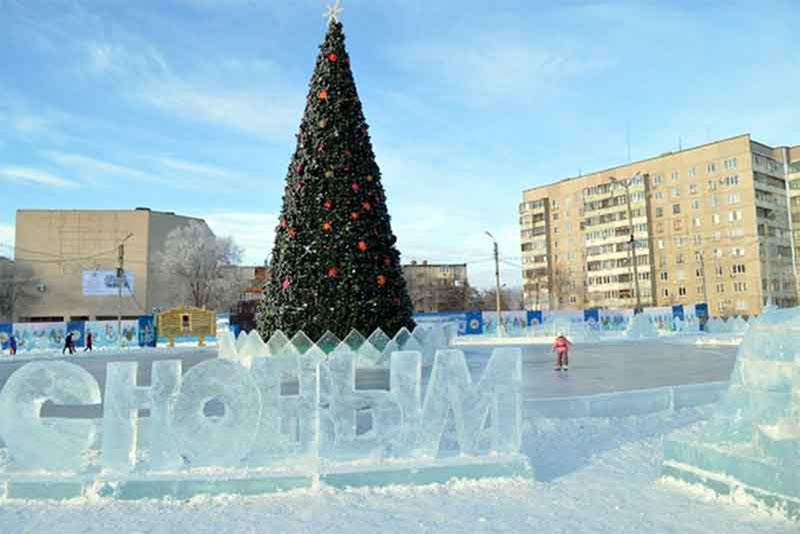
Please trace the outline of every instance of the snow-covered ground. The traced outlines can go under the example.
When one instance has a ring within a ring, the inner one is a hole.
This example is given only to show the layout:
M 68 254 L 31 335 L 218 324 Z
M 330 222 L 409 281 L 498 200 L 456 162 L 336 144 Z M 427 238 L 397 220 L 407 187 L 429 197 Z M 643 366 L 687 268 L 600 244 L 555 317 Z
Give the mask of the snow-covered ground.
M 674 430 L 686 435 L 697 434 L 709 412 L 706 408 L 618 419 L 533 420 L 527 425 L 523 448 L 537 474 L 537 480 L 497 479 L 478 481 L 455 481 L 440 485 L 342 490 L 327 488 L 256 497 L 227 496 L 194 498 L 187 501 L 154 501 L 122 502 L 109 500 L 56 502 L 0 501 L 0 532 L 19 534 L 80 534 L 119 532 L 128 534 L 205 533 L 214 534 L 280 532 L 371 534 L 376 533 L 486 533 L 525 532 L 547 534 L 663 533 L 790 534 L 800 532 L 800 524 L 742 505 L 715 499 L 711 494 L 660 478 L 663 437 Z

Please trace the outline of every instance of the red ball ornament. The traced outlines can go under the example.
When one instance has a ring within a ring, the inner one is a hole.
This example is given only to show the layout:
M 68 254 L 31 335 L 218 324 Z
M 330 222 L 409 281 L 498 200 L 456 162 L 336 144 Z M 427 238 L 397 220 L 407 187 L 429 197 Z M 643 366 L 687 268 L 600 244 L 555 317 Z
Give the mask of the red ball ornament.
M 330 210 L 332 207 L 332 202 L 329 200 L 325 200 L 323 203 L 323 207 L 326 209 Z
M 297 233 L 295 229 L 293 228 L 289 228 L 288 231 L 288 236 L 291 238 L 295 237 Z
M 364 202 L 363 201 L 362 206 L 366 211 L 369 211 L 371 208 L 371 206 L 369 202 Z
M 386 279 L 384 275 L 378 275 L 377 280 L 378 285 L 380 286 L 384 286 L 386 282 Z
M 298 174 L 302 173 L 303 169 L 303 164 L 301 163 L 297 163 L 295 167 L 295 169 Z
M 332 226 L 331 222 L 327 221 L 324 224 L 323 222 L 322 229 L 327 232 L 331 230 Z
M 334 267 L 332 267 L 328 269 L 327 274 L 328 277 L 336 277 L 337 273 L 337 269 Z
M 290 286 L 290 281 L 288 278 L 283 280 L 282 286 L 284 290 L 288 289 Z
M 351 187 L 352 187 L 353 191 L 358 191 L 359 189 L 359 185 L 357 183 L 353 183 Z
M 286 219 L 282 217 L 281 217 L 280 221 L 280 225 L 282 228 L 286 228 L 288 224 Z
M 368 247 L 366 242 L 362 240 L 363 241 L 359 241 L 358 246 L 359 250 L 363 252 L 365 252 L 366 251 Z
M 334 53 L 330 53 L 328 56 L 329 61 L 334 62 L 338 61 L 337 60 L 337 55 Z
M 350 216 L 351 220 L 353 220 L 354 221 L 359 219 L 359 214 L 356 212 L 351 212 Z
M 329 97 L 328 91 L 324 89 L 319 92 L 319 99 L 322 100 L 327 101 Z

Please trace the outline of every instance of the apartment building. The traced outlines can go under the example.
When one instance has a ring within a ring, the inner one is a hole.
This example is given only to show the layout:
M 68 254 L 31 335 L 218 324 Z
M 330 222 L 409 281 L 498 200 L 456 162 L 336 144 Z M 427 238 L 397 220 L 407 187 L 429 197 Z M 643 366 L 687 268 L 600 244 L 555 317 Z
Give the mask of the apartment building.
M 13 317 L 18 322 L 29 321 L 100 320 L 116 319 L 119 313 L 125 318 L 132 318 L 174 305 L 174 279 L 157 265 L 157 253 L 162 250 L 169 231 L 195 221 L 206 224 L 200 219 L 139 208 L 133 210 L 18 210 L 16 216 L 15 258 L 17 273 L 24 272 L 37 281 L 36 290 L 33 296 L 17 302 Z M 124 254 L 125 285 L 122 300 L 118 295 L 116 272 L 119 263 L 118 246 L 125 239 Z
M 787 193 L 787 179 L 793 175 L 798 148 L 772 147 L 754 141 L 747 134 L 560 181 L 524 191 L 520 212 L 525 307 L 532 309 L 656 306 L 707 303 L 712 316 L 758 313 L 769 300 L 783 307 L 797 304 L 796 257 Z M 800 200 L 796 200 L 800 221 Z
M 425 261 L 419 262 L 413 261 L 409 264 L 404 264 L 402 268 L 407 287 L 415 312 L 462 311 L 464 307 L 468 282 L 466 264 L 432 264 Z

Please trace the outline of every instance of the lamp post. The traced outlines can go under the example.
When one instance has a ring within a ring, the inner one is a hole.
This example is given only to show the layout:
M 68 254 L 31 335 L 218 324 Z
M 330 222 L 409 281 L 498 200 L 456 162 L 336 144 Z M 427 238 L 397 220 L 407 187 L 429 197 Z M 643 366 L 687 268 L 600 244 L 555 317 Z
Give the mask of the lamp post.
M 125 243 L 129 238 L 133 237 L 133 233 L 129 233 L 120 243 L 118 249 L 118 261 L 119 263 L 117 273 L 118 297 L 118 330 L 117 334 L 120 345 L 122 344 L 122 331 L 121 327 L 122 307 L 122 288 L 125 280 L 124 265 L 124 249 Z
M 632 214 L 631 199 L 629 189 L 631 184 L 635 178 L 641 174 L 639 171 L 630 178 L 625 180 L 619 180 L 614 177 L 610 177 L 610 181 L 613 185 L 618 184 L 623 186 L 625 190 L 626 203 L 627 207 L 627 215 L 629 224 L 630 234 L 631 259 L 633 267 L 634 285 L 635 289 L 636 309 L 635 313 L 641 312 L 641 304 L 638 271 L 636 256 L 636 243 L 634 235 L 634 227 Z
M 498 338 L 500 335 L 501 330 L 500 315 L 500 287 L 499 264 L 499 254 L 497 241 L 489 231 L 484 232 L 491 238 L 493 242 L 495 265 L 496 269 L 496 325 Z

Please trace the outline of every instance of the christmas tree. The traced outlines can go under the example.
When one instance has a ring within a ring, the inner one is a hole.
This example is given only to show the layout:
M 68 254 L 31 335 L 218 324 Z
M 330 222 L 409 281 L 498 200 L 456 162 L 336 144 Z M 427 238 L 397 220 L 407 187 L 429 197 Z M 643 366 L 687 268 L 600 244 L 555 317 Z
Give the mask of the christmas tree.
M 342 25 L 332 17 L 312 76 L 305 110 L 297 136 L 297 146 L 289 167 L 271 264 L 271 276 L 266 288 L 266 297 L 259 310 L 258 327 L 265 340 L 279 329 L 290 337 L 300 330 L 315 341 L 328 329 L 342 340 L 353 328 L 368 337 L 378 327 L 391 336 L 402 327 L 413 328 L 412 309 L 392 231 L 384 191 L 345 47 Z

